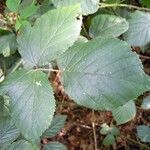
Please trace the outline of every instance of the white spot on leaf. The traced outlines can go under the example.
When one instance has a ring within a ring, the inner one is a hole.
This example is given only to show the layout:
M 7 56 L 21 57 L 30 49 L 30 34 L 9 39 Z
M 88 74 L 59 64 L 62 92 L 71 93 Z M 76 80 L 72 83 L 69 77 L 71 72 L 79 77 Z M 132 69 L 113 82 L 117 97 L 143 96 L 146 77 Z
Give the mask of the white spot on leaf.
M 36 81 L 36 85 L 38 86 L 42 86 L 41 81 Z

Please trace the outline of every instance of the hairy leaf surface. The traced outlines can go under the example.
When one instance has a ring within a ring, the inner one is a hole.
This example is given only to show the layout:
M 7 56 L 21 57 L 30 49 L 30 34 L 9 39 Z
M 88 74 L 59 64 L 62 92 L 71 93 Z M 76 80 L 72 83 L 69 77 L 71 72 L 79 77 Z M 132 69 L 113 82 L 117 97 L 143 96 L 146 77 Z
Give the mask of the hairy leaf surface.
M 127 31 L 127 30 L 129 26 L 127 21 L 123 18 L 112 15 L 102 14 L 103 15 L 99 15 L 93 18 L 91 23 L 90 30 L 90 35 L 91 37 L 104 36 L 110 36 L 117 37 L 119 36 L 126 31 Z
M 44 65 L 48 63 L 49 61 L 53 60 L 65 51 L 70 46 L 71 46 L 78 37 L 81 29 L 81 18 L 76 18 L 79 14 L 80 13 L 80 9 L 79 5 L 74 5 L 76 6 L 72 6 L 49 11 L 36 20 L 36 21 L 33 27 L 28 26 L 25 29 L 19 37 L 18 39 L 19 47 L 19 51 L 21 54 L 24 60 L 27 67 L 31 67 L 35 66 Z
M 97 38 L 85 43 L 80 43 L 68 49 L 60 59 L 58 59 L 58 63 L 62 72 L 62 82 L 67 93 L 79 104 L 97 110 L 101 109 L 112 110 L 116 108 L 125 104 L 130 100 L 134 99 L 145 91 L 149 89 L 150 82 L 149 78 L 145 74 L 142 69 L 142 65 L 138 58 L 138 56 L 130 50 L 132 49 L 124 42 L 117 39 L 111 38 Z
M 35 71 L 33 70 L 27 71 L 23 69 L 15 72 L 8 76 L 4 82 L 2 86 L 2 89 L 7 91 L 11 98 L 12 104 L 11 103 L 12 109 L 12 118 L 14 122 L 17 127 L 26 138 L 32 141 L 38 140 L 38 139 L 42 134 L 49 126 L 52 120 L 55 109 L 55 101 L 53 95 L 52 89 L 47 79 L 45 74 L 40 71 Z
M 132 13 L 129 19 L 128 18 L 129 25 L 129 29 L 124 35 L 125 40 L 133 46 L 142 46 L 140 47 L 144 46 L 150 42 L 150 14 L 145 12 L 135 11 L 137 12 Z
M 61 7 L 77 4 L 77 3 L 81 4 L 82 14 L 85 15 L 91 14 L 96 12 L 98 10 L 99 6 L 98 7 L 99 0 L 53 0 L 54 5 L 57 7 Z
M 118 125 L 123 124 L 133 119 L 136 115 L 136 107 L 134 102 L 133 101 L 129 101 L 129 102 L 122 106 L 121 106 L 116 109 L 112 111 L 113 116 L 116 121 Z

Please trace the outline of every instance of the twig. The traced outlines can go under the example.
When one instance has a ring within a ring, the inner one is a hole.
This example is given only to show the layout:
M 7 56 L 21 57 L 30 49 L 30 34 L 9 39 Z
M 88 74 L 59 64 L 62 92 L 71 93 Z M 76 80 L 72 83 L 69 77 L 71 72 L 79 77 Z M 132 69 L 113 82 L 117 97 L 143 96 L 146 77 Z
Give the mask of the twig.
M 60 70 L 48 68 L 49 69 L 43 68 L 38 68 L 34 70 L 38 70 L 48 72 L 59 72 Z
M 148 56 L 143 55 L 139 54 L 140 59 L 141 58 L 148 59 L 150 60 L 150 57 Z
M 101 8 L 114 7 L 123 7 L 131 9 L 135 9 L 143 11 L 150 11 L 150 9 L 148 8 L 140 7 L 132 5 L 124 4 L 109 4 L 103 3 L 99 3 L 100 7 Z
M 144 147 L 148 149 L 146 150 L 150 150 L 150 148 L 146 145 L 134 140 L 135 139 L 132 139 L 128 137 L 123 136 L 125 139 L 129 141 L 135 143 L 133 144 L 138 144 L 140 147 Z
M 93 109 L 92 112 L 92 126 L 94 138 L 94 144 L 95 150 L 99 150 L 97 148 L 97 138 L 95 126 L 95 114 Z
M 15 65 L 9 73 L 12 73 L 18 69 L 19 67 L 23 62 L 22 58 L 21 60 L 20 58 Z

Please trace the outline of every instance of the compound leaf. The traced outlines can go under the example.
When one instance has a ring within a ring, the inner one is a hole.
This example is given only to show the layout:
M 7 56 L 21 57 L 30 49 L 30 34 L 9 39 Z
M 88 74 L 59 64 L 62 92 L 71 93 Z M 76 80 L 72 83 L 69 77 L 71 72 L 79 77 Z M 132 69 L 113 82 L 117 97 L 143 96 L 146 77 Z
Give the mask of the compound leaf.
M 45 74 L 40 71 L 31 70 L 29 71 L 22 69 L 11 74 L 10 76 L 6 77 L 6 79 L 3 83 L 1 87 L 3 91 L 6 90 L 11 98 L 12 104 L 11 103 L 12 111 L 12 119 L 14 122 L 16 126 L 26 138 L 34 142 L 35 141 L 39 139 L 39 138 L 42 134 L 49 126 L 52 120 L 55 109 L 55 101 L 53 95 L 52 89 L 47 78 Z
M 129 26 L 127 21 L 123 18 L 112 15 L 102 14 L 104 15 L 99 15 L 94 17 L 92 20 L 89 32 L 91 37 L 104 36 L 110 36 L 117 37 L 119 36 L 126 31 L 127 31 Z
M 74 5 L 76 6 L 73 6 L 52 10 L 46 13 L 36 20 L 36 21 L 33 27 L 27 26 L 18 39 L 19 47 L 19 51 L 21 54 L 25 62 L 25 65 L 29 67 L 37 66 L 46 64 L 50 61 L 54 59 L 59 55 L 71 46 L 78 37 L 81 29 L 81 18 L 76 18 L 79 14 L 80 13 L 80 9 L 79 5 Z
M 132 13 L 129 19 L 128 20 L 129 24 L 129 28 L 128 31 L 124 34 L 124 38 L 127 42 L 133 46 L 139 46 L 141 47 L 147 45 L 150 41 L 150 14 L 145 12 L 135 11 L 137 12 Z
M 130 46 L 126 43 L 117 39 L 111 38 L 97 38 L 85 43 L 80 43 L 73 46 L 66 51 L 58 61 L 58 66 L 59 64 L 62 74 L 62 78 L 61 80 L 67 93 L 80 105 L 94 109 L 98 110 L 103 109 L 108 110 L 112 110 L 116 108 L 125 104 L 129 101 L 136 98 L 136 97 L 144 92 L 144 91 L 149 90 L 150 81 L 148 77 L 142 69 L 142 65 L 137 55 L 131 51 Z
M 80 4 L 81 6 L 83 16 L 84 15 L 86 15 L 94 13 L 98 10 L 99 6 L 98 7 L 99 1 L 100 0 L 53 0 L 54 5 L 57 7 L 62 7 L 76 4 Z

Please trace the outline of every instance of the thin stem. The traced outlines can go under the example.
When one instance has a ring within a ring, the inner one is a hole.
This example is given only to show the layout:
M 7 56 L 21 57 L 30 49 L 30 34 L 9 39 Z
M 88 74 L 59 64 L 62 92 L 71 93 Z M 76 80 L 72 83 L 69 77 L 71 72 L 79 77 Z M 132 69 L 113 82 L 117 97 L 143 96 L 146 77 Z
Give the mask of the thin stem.
M 38 70 L 48 72 L 59 72 L 60 70 L 48 68 L 49 69 L 43 68 L 38 68 L 34 70 Z
M 11 73 L 12 73 L 18 69 L 19 67 L 23 62 L 22 58 L 21 60 L 20 58 L 10 72 Z
M 124 4 L 109 4 L 103 3 L 99 3 L 101 9 L 102 8 L 115 7 L 123 7 L 131 9 L 134 9 L 146 11 L 150 11 L 150 9 L 148 8 L 140 7 L 132 5 Z
M 97 148 L 97 138 L 95 126 L 95 114 L 93 109 L 92 112 L 92 126 L 94 138 L 94 144 L 95 150 L 99 150 Z

